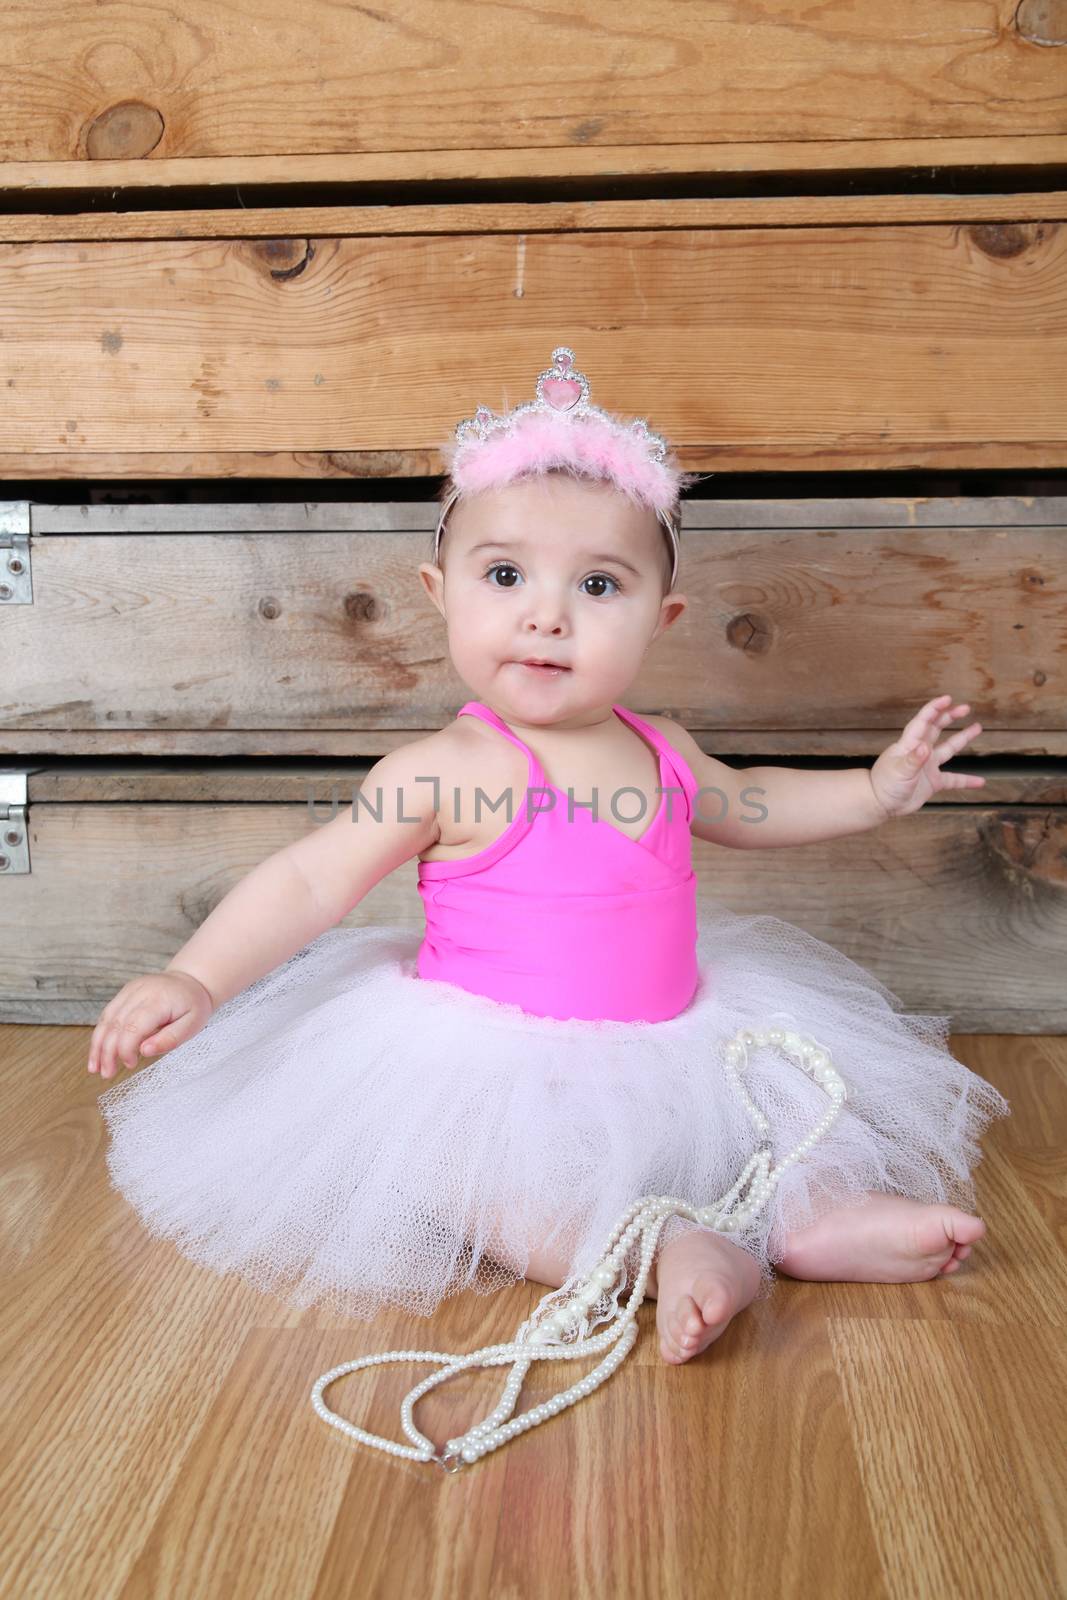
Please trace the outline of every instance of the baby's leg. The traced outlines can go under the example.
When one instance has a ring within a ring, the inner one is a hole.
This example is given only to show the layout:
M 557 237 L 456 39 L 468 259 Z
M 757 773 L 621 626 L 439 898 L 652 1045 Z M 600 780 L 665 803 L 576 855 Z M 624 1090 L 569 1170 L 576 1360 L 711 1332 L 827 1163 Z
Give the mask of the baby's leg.
M 550 1248 L 540 1244 L 531 1252 L 526 1270 L 527 1278 L 553 1289 L 559 1288 L 571 1274 L 572 1268 L 569 1257 L 556 1245 Z
M 828 1211 L 810 1227 L 788 1235 L 785 1257 L 777 1264 L 786 1276 L 825 1281 L 911 1282 L 955 1272 L 985 1231 L 984 1221 L 948 1204 L 925 1204 L 896 1195 L 871 1191 L 862 1205 Z M 663 1357 L 670 1362 L 686 1361 L 721 1335 L 735 1313 L 752 1301 L 762 1277 L 756 1259 L 726 1237 L 701 1228 L 681 1233 L 660 1250 L 650 1278 L 648 1294 L 657 1299 L 657 1321 Z
M 926 1204 L 894 1194 L 870 1190 L 864 1203 L 827 1212 L 808 1227 L 788 1234 L 786 1252 L 777 1266 L 789 1277 L 819 1281 L 907 1282 L 928 1280 L 956 1271 L 986 1230 L 983 1220 L 949 1204 Z

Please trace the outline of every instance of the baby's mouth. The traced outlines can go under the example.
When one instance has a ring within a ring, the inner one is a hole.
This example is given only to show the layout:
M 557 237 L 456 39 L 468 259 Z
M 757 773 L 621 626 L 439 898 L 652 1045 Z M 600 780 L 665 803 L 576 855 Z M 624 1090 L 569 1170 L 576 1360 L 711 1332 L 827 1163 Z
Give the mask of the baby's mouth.
M 546 676 L 557 676 L 571 669 L 560 664 L 524 662 L 516 662 L 520 667 L 529 672 Z

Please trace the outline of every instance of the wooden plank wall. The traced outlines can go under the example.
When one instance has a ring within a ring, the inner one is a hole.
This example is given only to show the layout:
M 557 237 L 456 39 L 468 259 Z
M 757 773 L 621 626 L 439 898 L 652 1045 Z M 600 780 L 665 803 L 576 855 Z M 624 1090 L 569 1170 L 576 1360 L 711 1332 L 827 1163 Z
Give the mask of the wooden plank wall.
M 306 0 L 297 13 L 285 0 L 262 0 L 246 12 L 191 0 L 178 11 L 133 10 L 110 2 L 83 9 L 45 0 L 5 16 L 5 114 L 0 125 L 0 158 L 11 182 L 29 187 L 86 184 L 85 164 L 98 168 L 97 184 L 321 181 L 326 173 L 358 179 L 549 176 L 640 171 L 663 177 L 734 156 L 735 170 L 807 173 L 848 158 L 864 166 L 1049 162 L 1048 142 L 1064 134 L 1063 14 L 1040 0 L 960 0 L 933 13 L 924 0 L 850 1 L 825 9 L 790 0 L 764 5 L 669 4 L 661 0 L 572 0 L 566 8 L 456 0 L 384 0 L 373 9 Z
M 30 242 L 0 246 L 0 303 L 19 307 L 3 338 L 5 404 L 0 415 L 0 473 L 46 475 L 407 475 L 439 472 L 449 420 L 523 399 L 557 343 L 570 343 L 600 406 L 645 416 L 671 439 L 689 470 L 1062 467 L 1067 465 L 1067 227 L 1036 222 L 1005 225 L 800 226 L 510 234 L 504 230 L 421 237 Z

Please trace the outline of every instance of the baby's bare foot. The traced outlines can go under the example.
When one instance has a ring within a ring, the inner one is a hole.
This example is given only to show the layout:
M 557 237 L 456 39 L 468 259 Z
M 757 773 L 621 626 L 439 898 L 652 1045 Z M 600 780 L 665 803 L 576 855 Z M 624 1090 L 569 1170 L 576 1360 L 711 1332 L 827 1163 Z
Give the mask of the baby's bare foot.
M 739 1245 L 700 1227 L 681 1233 L 659 1250 L 647 1291 L 657 1297 L 657 1326 L 662 1357 L 671 1364 L 685 1363 L 720 1336 L 734 1315 L 754 1298 L 762 1278 L 758 1262 Z
M 862 1205 L 838 1209 L 824 1215 L 809 1227 L 790 1234 L 779 1269 L 790 1277 L 820 1281 L 907 1282 L 929 1280 L 956 1270 L 986 1230 L 983 1220 L 948 1204 L 926 1204 L 898 1195 L 872 1191 Z

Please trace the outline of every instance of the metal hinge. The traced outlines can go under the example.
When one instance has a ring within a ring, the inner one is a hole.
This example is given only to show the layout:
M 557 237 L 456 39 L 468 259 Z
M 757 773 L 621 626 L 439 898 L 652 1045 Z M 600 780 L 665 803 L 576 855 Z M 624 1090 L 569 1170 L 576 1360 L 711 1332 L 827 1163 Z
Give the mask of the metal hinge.
M 29 604 L 33 603 L 30 545 L 30 501 L 25 501 L 0 502 L 0 605 Z
M 26 816 L 27 798 L 27 772 L 9 769 L 0 771 L 0 875 L 28 874 L 30 870 L 28 832 Z

